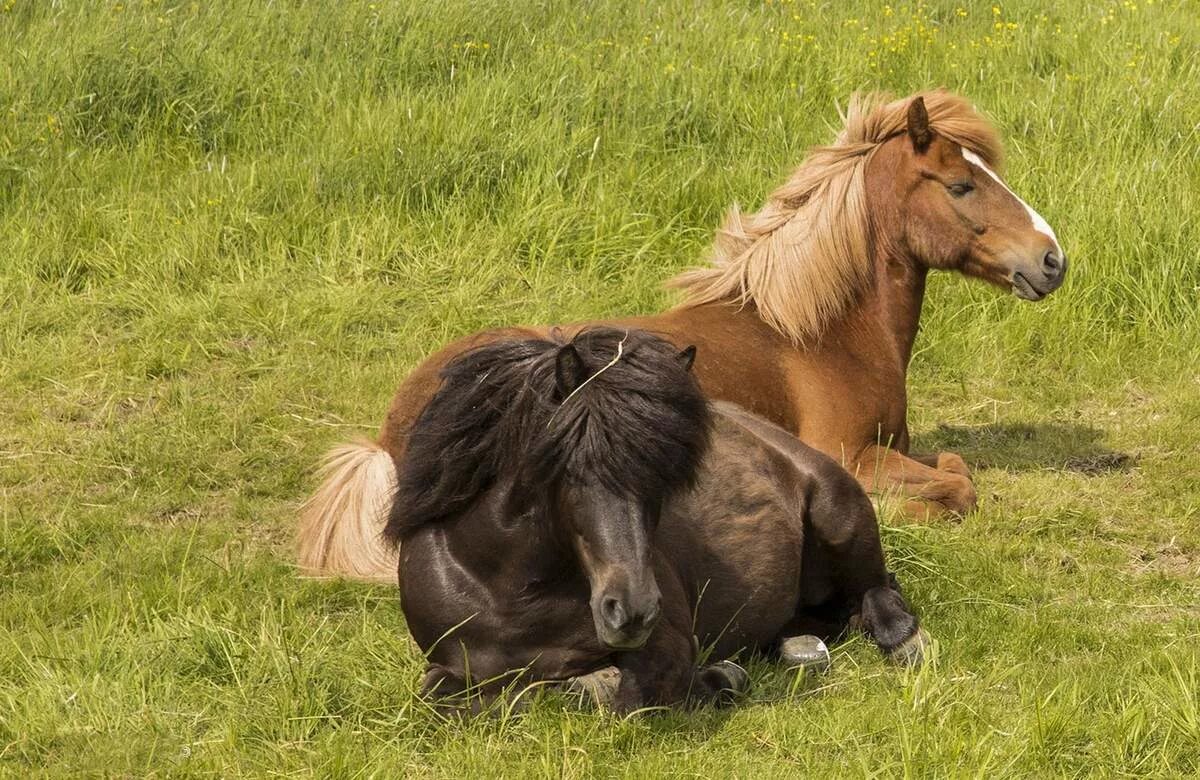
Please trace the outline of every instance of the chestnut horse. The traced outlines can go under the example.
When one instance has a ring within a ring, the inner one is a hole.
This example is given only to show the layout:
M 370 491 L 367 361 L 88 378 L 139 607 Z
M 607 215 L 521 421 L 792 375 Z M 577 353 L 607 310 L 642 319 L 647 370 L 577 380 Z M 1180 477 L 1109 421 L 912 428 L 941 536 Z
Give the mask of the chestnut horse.
M 918 662 L 924 635 L 887 572 L 873 508 L 863 489 L 837 464 L 777 427 L 730 404 L 708 404 L 690 370 L 695 355 L 646 332 L 589 327 L 569 341 L 534 339 L 496 341 L 458 355 L 442 371 L 443 383 L 413 425 L 385 535 L 400 548 L 399 583 L 408 629 L 428 659 L 423 691 L 443 699 L 463 696 L 476 706 L 508 685 L 563 680 L 615 665 L 621 676 L 612 705 L 619 713 L 657 705 L 717 701 L 745 688 L 749 679 L 736 664 L 720 662 L 697 669 L 697 641 L 719 660 L 761 651 L 778 652 L 781 639 L 798 632 L 837 636 L 854 621 L 890 656 L 903 662 Z
M 759 212 L 745 216 L 734 210 L 717 236 L 712 266 L 686 272 L 673 281 L 686 295 L 683 305 L 661 314 L 617 320 L 614 324 L 651 330 L 678 344 L 697 344 L 700 356 L 695 369 L 706 395 L 739 404 L 842 463 L 868 490 L 897 492 L 909 514 L 965 513 L 975 507 L 976 493 L 963 459 L 950 452 L 908 455 L 906 373 L 918 327 L 927 274 L 931 269 L 954 270 L 1010 289 L 1019 298 L 1037 301 L 1061 286 L 1068 264 L 1051 228 L 1004 184 L 996 172 L 1001 152 L 996 132 L 964 99 L 940 90 L 889 103 L 877 95 L 851 99 L 844 127 L 833 145 L 815 149 Z M 392 463 L 402 464 L 409 428 L 439 384 L 441 367 L 463 351 L 498 338 L 546 336 L 547 327 L 492 330 L 451 343 L 416 367 L 398 389 L 378 440 L 342 446 L 329 455 L 325 482 L 305 507 L 301 524 L 300 566 L 310 572 L 389 580 L 394 576 L 395 558 L 380 554 L 375 541 L 395 478 Z

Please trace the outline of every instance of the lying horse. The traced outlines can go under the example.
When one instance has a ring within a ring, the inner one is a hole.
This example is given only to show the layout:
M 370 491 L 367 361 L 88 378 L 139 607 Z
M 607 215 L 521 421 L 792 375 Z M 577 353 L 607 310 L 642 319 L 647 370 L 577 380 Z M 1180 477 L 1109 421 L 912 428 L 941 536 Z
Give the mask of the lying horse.
M 953 453 L 908 456 L 906 374 L 918 327 L 927 274 L 932 269 L 957 271 L 1008 288 L 1021 299 L 1040 300 L 1062 284 L 1068 264 L 1051 228 L 1003 183 L 995 172 L 1001 149 L 994 130 L 964 99 L 937 90 L 904 101 L 852 100 L 843 130 L 833 145 L 815 150 L 759 212 L 745 216 L 734 211 L 718 235 L 712 267 L 688 271 L 675 281 L 687 294 L 683 305 L 665 313 L 619 321 L 615 324 L 654 331 L 679 344 L 696 344 L 701 351 L 695 370 L 707 396 L 743 406 L 844 464 L 869 491 L 897 491 L 908 514 L 964 513 L 974 507 L 977 496 L 964 461 Z M 441 368 L 461 352 L 495 339 L 546 337 L 548 327 L 489 331 L 451 343 L 419 365 L 398 388 L 378 441 L 343 446 L 330 454 L 326 482 L 308 503 L 302 519 L 300 563 L 306 571 L 388 581 L 394 575 L 395 557 L 379 554 L 375 541 L 394 479 L 392 461 L 401 464 L 411 426 L 439 385 Z
M 771 424 L 727 403 L 709 406 L 689 370 L 694 354 L 644 332 L 597 328 L 582 331 L 568 343 L 539 339 L 497 341 L 459 355 L 443 369 L 443 384 L 416 420 L 385 535 L 400 547 L 399 583 L 409 630 L 429 660 L 423 689 L 442 698 L 472 693 L 489 697 L 508 684 L 571 678 L 615 663 L 621 675 L 613 708 L 624 713 L 644 706 L 715 700 L 740 684 L 734 665 L 714 664 L 697 670 L 697 640 L 719 659 L 776 648 L 781 637 L 812 632 L 834 637 L 854 621 L 889 655 L 915 661 L 923 641 L 916 620 L 888 577 L 872 505 L 859 485 L 838 464 Z

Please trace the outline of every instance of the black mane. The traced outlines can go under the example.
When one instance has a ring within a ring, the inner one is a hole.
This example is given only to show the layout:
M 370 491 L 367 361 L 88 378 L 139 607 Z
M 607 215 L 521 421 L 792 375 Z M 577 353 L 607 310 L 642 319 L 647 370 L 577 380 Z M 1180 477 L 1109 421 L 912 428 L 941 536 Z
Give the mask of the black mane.
M 662 500 L 693 479 L 708 440 L 708 407 L 696 381 L 675 345 L 644 331 L 597 327 L 583 330 L 570 341 L 588 379 L 564 400 L 556 382 L 556 358 L 566 342 L 556 339 L 504 340 L 462 353 L 442 370 L 442 385 L 413 424 L 384 536 L 396 544 L 410 530 L 463 512 L 502 475 L 515 475 L 520 490 L 544 490 L 563 478 L 598 482 L 614 493 L 644 500 Z

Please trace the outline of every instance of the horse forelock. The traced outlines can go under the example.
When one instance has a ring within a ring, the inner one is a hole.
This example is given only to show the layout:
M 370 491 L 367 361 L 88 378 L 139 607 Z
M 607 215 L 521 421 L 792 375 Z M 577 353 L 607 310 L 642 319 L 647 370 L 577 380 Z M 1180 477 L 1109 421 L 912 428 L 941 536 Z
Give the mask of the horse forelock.
M 816 147 L 759 211 L 745 215 L 734 205 L 716 236 L 709 266 L 691 269 L 675 277 L 670 284 L 684 291 L 686 305 L 726 302 L 755 305 L 761 319 L 796 343 L 814 342 L 871 280 L 870 226 L 866 197 L 865 171 L 875 151 L 885 142 L 905 130 L 907 109 L 913 98 L 923 97 L 933 130 L 982 157 L 994 170 L 1001 162 L 1001 144 L 993 126 L 964 98 L 940 89 L 895 100 L 885 93 L 852 94 L 843 119 L 843 127 L 832 146 Z
M 601 484 L 611 492 L 639 500 L 663 499 L 693 479 L 708 439 L 708 408 L 698 386 L 670 344 L 645 332 L 595 328 L 582 331 L 572 341 L 591 381 L 565 399 L 558 397 L 554 361 L 563 341 L 542 339 L 495 342 L 461 354 L 442 371 L 443 383 L 412 426 L 385 535 L 396 543 L 407 530 L 463 512 L 501 477 L 513 477 L 515 489 L 533 494 L 564 478 Z M 613 361 L 621 342 L 621 357 Z
M 582 331 L 572 342 L 584 363 L 587 382 L 557 405 L 547 425 L 546 435 L 538 438 L 529 458 L 530 466 L 548 473 L 560 468 L 560 474 L 575 480 L 599 482 L 613 493 L 648 501 L 664 498 L 693 479 L 708 439 L 709 420 L 707 402 L 673 344 L 645 332 L 595 328 Z

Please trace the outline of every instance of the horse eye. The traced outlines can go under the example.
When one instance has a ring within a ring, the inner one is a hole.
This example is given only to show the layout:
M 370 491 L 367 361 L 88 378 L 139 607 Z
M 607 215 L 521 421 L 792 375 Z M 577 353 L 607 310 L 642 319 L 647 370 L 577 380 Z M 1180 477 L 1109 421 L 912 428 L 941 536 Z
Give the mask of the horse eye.
M 947 188 L 954 197 L 961 197 L 970 192 L 973 191 L 974 187 L 970 182 L 957 182 L 949 185 Z

